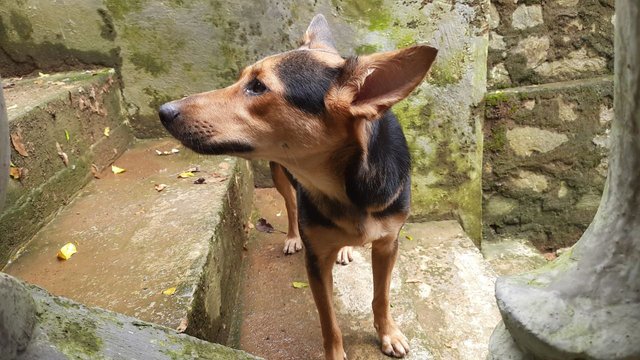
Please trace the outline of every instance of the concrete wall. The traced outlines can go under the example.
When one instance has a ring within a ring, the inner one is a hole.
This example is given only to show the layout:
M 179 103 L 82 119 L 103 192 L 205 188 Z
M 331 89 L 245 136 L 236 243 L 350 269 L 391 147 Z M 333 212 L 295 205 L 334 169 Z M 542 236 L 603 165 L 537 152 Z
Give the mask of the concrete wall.
M 411 97 L 395 108 L 407 133 L 414 160 L 413 214 L 416 219 L 458 218 L 474 240 L 479 242 L 481 230 L 482 109 L 477 108 L 486 89 L 487 42 L 486 19 L 488 0 L 445 0 L 433 2 L 416 1 L 366 0 L 347 1 L 337 0 L 299 1 L 285 0 L 245 1 L 193 0 L 150 1 L 98 0 L 54 2 L 42 0 L 5 0 L 0 11 L 0 72 L 4 77 L 28 73 L 36 69 L 52 71 L 64 68 L 92 65 L 115 66 L 122 78 L 122 92 L 130 122 L 138 137 L 164 136 L 155 112 L 158 105 L 170 99 L 231 84 L 243 66 L 268 54 L 293 49 L 314 13 L 324 13 L 333 27 L 339 50 L 346 56 L 393 49 L 419 43 L 428 43 L 440 48 L 439 56 L 429 77 Z
M 493 0 L 490 10 L 490 36 L 488 72 L 489 88 L 495 90 L 487 95 L 485 106 L 485 143 L 483 175 L 483 228 L 485 238 L 490 240 L 506 236 L 531 240 L 540 250 L 549 251 L 574 244 L 590 223 L 597 209 L 607 173 L 608 134 L 613 113 L 613 83 L 611 78 L 613 62 L 613 0 L 560 0 L 551 2 L 533 1 L 521 2 Z

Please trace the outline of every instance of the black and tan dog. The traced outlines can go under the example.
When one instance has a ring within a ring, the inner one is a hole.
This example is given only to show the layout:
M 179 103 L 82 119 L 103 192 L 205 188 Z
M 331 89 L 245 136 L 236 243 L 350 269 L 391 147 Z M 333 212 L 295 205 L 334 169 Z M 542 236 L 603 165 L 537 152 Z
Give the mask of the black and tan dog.
M 390 315 L 389 287 L 398 249 L 398 234 L 409 213 L 410 193 L 410 157 L 406 141 L 399 123 L 390 110 L 391 106 L 406 97 L 422 81 L 436 56 L 437 50 L 426 45 L 358 57 L 343 58 L 336 51 L 327 22 L 321 14 L 312 20 L 304 36 L 304 43 L 299 49 L 267 57 L 244 69 L 237 82 L 226 88 L 194 95 L 165 104 L 160 109 L 160 117 L 165 127 L 187 147 L 204 154 L 228 154 L 250 159 L 260 158 L 272 161 L 273 176 L 288 205 L 289 221 L 298 224 L 305 250 L 308 278 L 319 314 L 326 359 L 341 359 L 345 357 L 341 334 L 333 308 L 332 266 L 341 248 L 371 243 L 374 286 L 373 310 L 375 326 L 384 354 L 402 358 L 409 350 L 408 342 Z

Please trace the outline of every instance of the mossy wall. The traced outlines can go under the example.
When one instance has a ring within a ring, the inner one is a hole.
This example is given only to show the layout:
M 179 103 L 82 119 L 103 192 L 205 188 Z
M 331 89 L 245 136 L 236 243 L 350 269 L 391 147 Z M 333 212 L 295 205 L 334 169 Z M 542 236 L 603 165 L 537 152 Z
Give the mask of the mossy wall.
M 493 0 L 489 9 L 490 37 L 488 63 L 488 86 L 495 91 L 487 95 L 485 105 L 483 188 L 483 235 L 488 241 L 502 237 L 525 238 L 541 250 L 552 252 L 559 248 L 571 245 L 578 240 L 593 218 L 597 208 L 606 178 L 609 128 L 613 113 L 612 96 L 614 0 L 505 1 Z
M 5 0 L 0 11 L 0 72 L 4 77 L 24 74 L 39 69 L 50 71 L 79 66 L 108 65 L 116 68 L 122 79 L 122 92 L 130 122 L 139 138 L 165 135 L 155 113 L 158 105 L 170 99 L 228 85 L 234 81 L 242 67 L 267 55 L 294 48 L 315 13 L 324 13 L 332 26 L 338 47 L 343 55 L 362 54 L 399 48 L 418 43 L 427 43 L 441 49 L 429 77 L 410 98 L 394 107 L 407 133 L 414 161 L 413 219 L 458 218 L 472 238 L 479 242 L 481 231 L 482 110 L 477 108 L 486 89 L 487 42 L 486 19 L 489 0 L 443 1 L 339 0 L 297 1 L 287 0 L 245 1 L 196 0 L 192 1 L 106 0 L 71 1 Z

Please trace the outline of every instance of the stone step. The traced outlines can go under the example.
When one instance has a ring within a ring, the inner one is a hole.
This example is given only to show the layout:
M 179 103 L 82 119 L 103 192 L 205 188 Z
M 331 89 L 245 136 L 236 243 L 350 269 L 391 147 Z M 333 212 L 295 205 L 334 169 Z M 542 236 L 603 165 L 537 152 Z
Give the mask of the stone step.
M 56 295 L 67 297 L 83 304 L 99 307 L 172 328 L 187 325 L 185 332 L 203 339 L 224 343 L 228 336 L 233 313 L 243 246 L 246 236 L 244 229 L 252 198 L 251 172 L 246 161 L 229 158 L 201 156 L 181 147 L 175 140 L 160 140 L 138 141 L 113 164 L 127 170 L 120 174 L 113 174 L 110 168 L 100 173 L 100 177 L 89 184 L 48 224 L 38 232 L 20 254 L 3 271 L 30 283 L 40 286 Z M 56 258 L 57 250 L 69 242 L 77 244 L 78 253 L 64 262 Z M 200 167 L 195 177 L 181 178 L 176 176 L 194 166 Z M 156 150 L 169 151 L 177 147 L 180 153 L 158 157 Z M 205 178 L 206 184 L 193 184 L 198 177 Z M 166 188 L 159 192 L 153 186 L 166 183 Z M 168 295 L 162 292 L 175 287 L 175 293 Z
M 46 359 L 54 360 L 75 359 L 90 360 L 94 359 L 117 360 L 125 359 L 164 360 L 187 359 L 220 360 L 260 360 L 258 358 L 243 352 L 178 333 L 174 330 L 102 309 L 88 307 L 65 298 L 53 296 L 37 286 L 22 284 L 16 279 L 0 272 L 0 298 L 7 301 L 0 304 L 0 326 L 0 332 L 18 335 L 0 339 L 0 349 L 5 360 Z
M 30 238 L 91 179 L 92 164 L 99 170 L 108 165 L 124 151 L 132 139 L 132 135 L 121 114 L 120 87 L 112 69 L 70 72 L 15 79 L 2 79 L 13 146 L 11 152 L 11 159 L 16 171 L 20 172 L 20 176 L 9 181 L 5 209 L 0 214 L 0 266 L 4 265 L 17 250 Z M 69 159 L 66 165 L 60 156 L 56 142 Z M 110 128 L 109 136 L 103 135 L 106 127 Z
M 406 359 L 485 359 L 490 334 L 500 318 L 495 302 L 493 288 L 497 276 L 455 220 L 407 224 L 400 238 L 400 253 L 393 277 L 391 294 L 392 314 L 409 339 L 412 350 Z M 318 317 L 309 288 L 296 289 L 291 284 L 295 281 L 307 282 L 302 253 L 286 257 L 282 252 L 285 234 L 279 233 L 262 233 L 254 230 L 255 237 L 249 245 L 247 262 L 242 289 L 242 319 L 240 333 L 240 348 L 254 354 L 271 360 L 288 359 L 322 359 L 322 339 Z M 348 358 L 360 360 L 387 359 L 379 350 L 371 312 L 372 284 L 370 251 L 365 248 L 356 250 L 354 262 L 346 266 L 334 267 L 334 300 Z M 256 193 L 257 216 L 266 218 L 277 230 L 286 231 L 286 215 L 281 198 L 274 189 L 258 189 Z

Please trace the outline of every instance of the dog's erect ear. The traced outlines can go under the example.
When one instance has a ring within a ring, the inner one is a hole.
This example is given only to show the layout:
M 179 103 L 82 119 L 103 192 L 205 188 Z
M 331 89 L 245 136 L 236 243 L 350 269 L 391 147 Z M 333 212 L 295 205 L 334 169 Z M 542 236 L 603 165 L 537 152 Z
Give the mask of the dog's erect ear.
M 368 56 L 347 59 L 341 75 L 336 84 L 329 92 L 326 99 L 327 107 L 332 111 L 340 112 L 344 115 L 369 120 L 376 119 L 392 106 L 409 95 L 423 79 L 434 61 L 438 51 L 433 47 L 421 45 L 399 50 L 373 54 Z
M 338 53 L 337 52 L 329 25 L 326 19 L 322 14 L 317 14 L 312 20 L 303 37 L 303 43 L 300 49 L 321 49 Z

